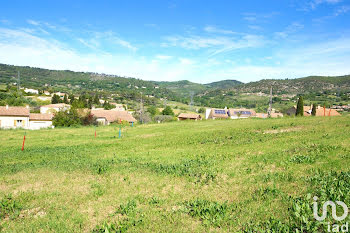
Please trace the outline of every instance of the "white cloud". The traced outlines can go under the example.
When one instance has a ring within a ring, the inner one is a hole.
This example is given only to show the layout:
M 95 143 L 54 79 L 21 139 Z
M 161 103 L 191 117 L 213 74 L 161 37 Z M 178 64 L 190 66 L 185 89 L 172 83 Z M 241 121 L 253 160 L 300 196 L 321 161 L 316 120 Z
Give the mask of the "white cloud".
M 0 28 L 0 63 L 66 70 L 98 72 L 140 78 L 148 80 L 158 80 L 169 81 L 186 79 L 202 83 L 232 78 L 247 82 L 265 78 L 271 78 L 300 77 L 310 75 L 342 75 L 350 73 L 350 69 L 347 61 L 350 60 L 350 39 L 345 37 L 322 43 L 304 44 L 288 48 L 281 49 L 274 53 L 270 51 L 267 57 L 264 53 L 257 63 L 254 57 L 249 57 L 249 53 L 236 59 L 232 57 L 227 52 L 242 48 L 256 48 L 265 44 L 265 38 L 255 35 L 240 35 L 232 37 L 227 36 L 219 37 L 215 36 L 211 37 L 190 36 L 186 37 L 175 37 L 174 46 L 191 50 L 184 52 L 182 56 L 178 57 L 167 54 L 159 54 L 148 57 L 141 56 L 128 50 L 122 52 L 108 53 L 98 50 L 87 52 L 78 51 L 67 44 L 56 40 L 48 36 L 42 37 L 29 30 Z M 101 47 L 104 41 L 118 37 L 111 32 L 93 34 L 90 38 L 80 37 L 82 43 L 94 47 Z M 208 57 L 189 55 L 194 53 L 193 49 L 203 49 L 210 54 L 225 54 L 223 57 Z
M 220 29 L 213 26 L 207 26 L 203 29 L 207 32 L 211 33 L 226 34 L 237 34 L 236 32 L 229 30 Z
M 264 29 L 260 26 L 256 25 L 248 25 L 248 29 L 249 28 L 253 30 L 261 30 Z
M 40 22 L 33 20 L 29 20 L 31 19 L 27 20 L 27 23 L 32 25 L 35 26 L 39 26 L 40 24 Z
M 172 81 L 182 79 L 189 79 L 195 76 L 196 70 L 189 66 L 195 62 L 191 59 L 185 58 L 169 63 L 161 64 L 152 61 L 140 56 L 133 56 L 129 54 L 107 54 L 102 52 L 96 51 L 92 53 L 83 53 L 71 48 L 65 44 L 53 39 L 42 38 L 22 30 L 15 30 L 0 28 L 0 63 L 38 67 L 61 70 L 86 71 L 120 75 L 124 76 L 141 78 L 148 80 L 167 80 Z M 159 55 L 164 59 L 166 55 Z
M 336 17 L 343 14 L 348 13 L 346 12 L 350 11 L 350 6 L 341 6 L 340 8 L 336 9 L 335 13 L 334 14 L 335 18 Z
M 184 65 L 192 65 L 196 63 L 194 60 L 186 58 L 179 58 L 181 64 Z
M 156 59 L 163 60 L 168 60 L 172 58 L 172 56 L 166 55 L 156 55 Z
M 7 25 L 11 24 L 11 21 L 10 21 L 6 19 L 2 19 L 1 18 L 0 23 Z
M 264 14 L 252 13 L 243 13 L 243 20 L 253 23 L 253 22 L 257 22 L 261 23 L 262 22 L 266 22 L 270 19 L 274 17 L 275 15 L 280 14 L 277 12 L 273 12 Z
M 179 47 L 187 49 L 197 50 L 202 49 L 206 49 L 210 50 L 210 56 L 218 55 L 219 54 L 229 52 L 233 50 L 245 48 L 259 47 L 263 45 L 266 41 L 263 36 L 255 35 L 245 34 L 234 37 L 220 36 L 207 37 L 197 36 L 182 37 L 184 36 L 178 36 L 164 37 L 167 42 L 162 44 L 163 47 Z
M 286 38 L 290 35 L 304 28 L 304 25 L 301 24 L 297 22 L 293 22 L 293 23 L 289 25 L 285 28 L 286 29 L 280 32 L 276 32 L 275 35 L 280 38 Z
M 341 2 L 343 0 L 313 0 L 309 3 L 311 8 L 311 9 L 315 9 L 318 5 L 325 4 L 336 4 Z

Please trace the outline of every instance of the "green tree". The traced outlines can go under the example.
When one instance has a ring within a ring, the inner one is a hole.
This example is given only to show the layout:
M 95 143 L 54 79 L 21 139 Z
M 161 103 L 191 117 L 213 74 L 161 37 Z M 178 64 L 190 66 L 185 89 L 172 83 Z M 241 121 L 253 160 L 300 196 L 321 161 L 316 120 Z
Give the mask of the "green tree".
M 167 106 L 163 109 L 162 114 L 163 115 L 169 115 L 174 116 L 174 113 L 170 106 Z
M 152 117 L 156 115 L 158 111 L 156 107 L 154 106 L 150 106 L 149 108 L 148 106 L 147 112 L 150 113 L 150 114 Z
M 109 110 L 114 108 L 114 105 L 110 104 L 109 102 L 105 100 L 104 105 L 103 103 L 103 107 L 105 110 Z
M 58 95 L 54 94 L 51 100 L 51 103 L 54 104 L 60 103 L 60 97 Z
M 98 105 L 100 104 L 99 99 L 99 98 L 98 94 L 95 94 L 93 102 L 93 104 Z
M 203 107 L 201 107 L 200 109 L 199 107 L 198 113 L 205 113 L 206 111 L 207 110 Z
M 70 104 L 72 104 L 75 99 L 75 96 L 72 94 L 71 93 L 68 97 L 70 101 Z
M 304 107 L 303 98 L 304 97 L 300 96 L 297 103 L 296 116 L 303 116 L 304 114 Z
M 79 108 L 85 108 L 84 102 L 80 101 L 82 100 L 77 100 L 77 99 L 73 101 L 72 104 L 72 108 L 78 109 Z
M 316 116 L 316 105 L 314 104 L 313 103 L 311 115 L 314 116 Z
M 93 102 L 93 98 L 91 95 L 88 99 L 87 104 L 87 106 L 90 110 L 92 107 Z
M 66 93 L 64 96 L 63 103 L 68 104 L 69 104 L 68 98 Z

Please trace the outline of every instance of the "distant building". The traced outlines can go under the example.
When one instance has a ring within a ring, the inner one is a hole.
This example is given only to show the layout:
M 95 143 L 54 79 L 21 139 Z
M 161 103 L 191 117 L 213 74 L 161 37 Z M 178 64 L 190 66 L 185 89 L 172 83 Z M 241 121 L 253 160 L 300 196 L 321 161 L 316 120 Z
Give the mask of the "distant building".
M 326 108 L 318 106 L 316 109 L 316 116 L 339 116 L 342 114 L 338 113 L 335 109 Z M 304 106 L 304 116 L 311 116 L 312 114 L 311 115 L 312 110 L 312 106 Z
M 97 122 L 100 124 L 104 125 L 108 125 L 111 123 L 115 122 L 128 121 L 129 123 L 134 122 L 136 122 L 136 119 L 130 114 L 126 111 L 105 110 L 96 109 L 92 109 L 91 112 L 91 114 L 97 118 Z
M 178 116 L 178 120 L 193 120 L 195 121 L 200 120 L 202 119 L 201 115 L 197 114 L 189 113 L 182 113 Z
M 256 113 L 255 117 L 258 118 L 268 118 L 268 114 L 266 113 Z
M 52 127 L 52 121 L 53 115 L 51 114 L 31 114 L 29 110 L 29 107 L 12 107 L 6 106 L 4 107 L 0 107 L 0 128 L 8 129 L 15 128 L 32 129 L 32 130 L 44 128 Z
M 7 105 L 5 106 L 0 106 L 0 128 L 10 129 L 11 128 L 29 128 L 29 116 L 30 110 L 29 112 L 29 107 L 11 107 Z
M 52 127 L 52 120 L 54 115 L 52 114 L 44 114 L 32 113 L 30 114 L 29 115 L 29 128 L 33 130 L 44 128 L 48 128 Z
M 116 107 L 111 110 L 115 110 L 120 111 L 124 111 L 127 109 L 125 109 L 123 104 L 111 103 L 110 104 L 115 106 Z
M 60 104 L 55 104 L 45 105 L 40 107 L 40 113 L 44 114 L 51 113 L 55 113 L 57 112 L 69 110 L 71 107 L 70 105 L 62 103 L 58 103 Z
M 67 93 L 55 92 L 57 93 L 52 93 L 51 96 L 56 95 L 58 95 L 62 100 L 66 94 Z
M 35 94 L 39 94 L 39 91 L 38 90 L 25 88 L 24 91 L 26 93 Z
M 228 111 L 228 114 L 231 119 L 235 119 L 244 118 L 254 117 L 256 116 L 256 112 L 254 111 L 255 110 L 242 108 L 238 109 L 231 109 L 231 107 Z
M 206 119 L 225 119 L 229 118 L 228 114 L 228 110 L 226 108 L 224 109 L 216 109 L 212 108 L 214 109 L 207 109 L 206 114 Z
M 326 108 L 319 106 L 316 109 L 316 116 L 339 116 L 341 115 L 338 111 L 334 109 Z M 312 106 L 304 106 L 304 116 L 312 116 Z M 286 114 L 290 116 L 295 116 L 296 112 L 296 106 L 292 107 L 286 111 Z

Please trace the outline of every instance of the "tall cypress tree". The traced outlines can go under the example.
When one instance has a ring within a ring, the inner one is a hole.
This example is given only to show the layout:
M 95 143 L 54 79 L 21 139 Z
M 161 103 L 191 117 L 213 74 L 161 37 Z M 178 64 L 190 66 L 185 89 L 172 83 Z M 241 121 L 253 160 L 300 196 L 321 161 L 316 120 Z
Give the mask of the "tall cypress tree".
M 54 94 L 52 97 L 51 102 L 53 104 L 61 103 L 60 102 L 60 97 L 58 95 Z
M 298 100 L 296 112 L 296 116 L 303 116 L 304 114 L 304 109 L 303 98 L 301 95 Z
M 69 103 L 68 98 L 66 93 L 64 96 L 63 102 L 66 104 L 68 104 Z
M 314 104 L 313 103 L 311 115 L 314 116 L 316 116 L 316 105 Z

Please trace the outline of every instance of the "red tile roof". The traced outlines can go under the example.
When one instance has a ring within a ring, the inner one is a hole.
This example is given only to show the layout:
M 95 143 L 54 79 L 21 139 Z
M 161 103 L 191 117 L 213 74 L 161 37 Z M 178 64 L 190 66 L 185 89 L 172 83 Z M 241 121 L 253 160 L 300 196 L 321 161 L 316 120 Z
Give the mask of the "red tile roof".
M 194 119 L 199 119 L 202 117 L 198 114 L 190 113 L 182 113 L 177 117 L 179 118 Z
M 29 116 L 30 120 L 43 121 L 51 121 L 54 115 L 52 114 L 43 114 L 35 113 L 31 113 Z
M 116 122 L 120 120 L 125 121 L 132 122 L 136 122 L 136 119 L 130 114 L 126 111 L 105 110 L 96 110 L 92 109 L 91 112 L 95 117 L 100 118 L 105 118 L 110 122 Z
M 0 116 L 24 116 L 28 117 L 30 112 L 29 108 L 25 107 L 14 107 L 0 106 Z

